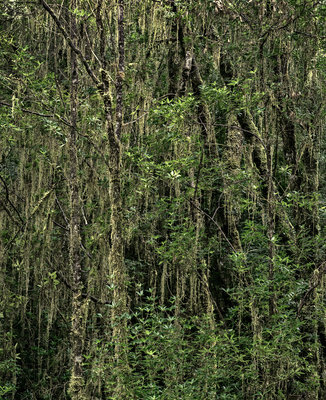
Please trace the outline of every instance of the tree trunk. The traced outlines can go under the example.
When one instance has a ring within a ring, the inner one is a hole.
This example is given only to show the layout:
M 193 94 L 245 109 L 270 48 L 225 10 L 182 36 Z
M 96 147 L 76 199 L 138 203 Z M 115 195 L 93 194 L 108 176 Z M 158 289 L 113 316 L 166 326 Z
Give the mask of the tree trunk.
M 72 286 L 73 290 L 71 326 L 72 360 L 72 365 L 71 376 L 69 384 L 69 390 L 72 400 L 79 400 L 86 399 L 84 392 L 84 382 L 82 366 L 83 360 L 83 338 L 84 334 L 83 329 L 82 278 L 81 274 L 82 270 L 80 252 L 80 212 L 81 208 L 80 199 L 80 184 L 78 174 L 77 124 L 77 109 L 78 73 L 77 58 L 75 52 L 71 51 L 71 66 L 70 104 L 71 124 L 69 143 L 69 158 L 70 168 L 69 172 L 70 206 L 70 261 L 72 272 Z M 71 19 L 71 37 L 73 42 L 76 43 L 76 23 L 75 18 L 72 14 Z M 73 1 L 71 7 L 76 8 L 76 2 Z
M 111 213 L 110 219 L 111 233 L 111 246 L 109 256 L 109 268 L 113 286 L 112 323 L 113 328 L 112 335 L 112 340 L 114 344 L 114 349 L 116 386 L 114 390 L 114 398 L 119 399 L 127 399 L 126 388 L 123 380 L 128 369 L 127 354 L 127 321 L 126 317 L 127 307 L 127 290 L 126 286 L 127 276 L 124 260 L 123 231 L 123 220 L 121 190 L 121 137 L 123 118 L 123 91 L 124 69 L 124 0 L 119 0 L 118 5 L 118 69 L 116 83 L 116 123 L 114 129 L 110 100 L 108 92 L 104 95 L 107 123 L 107 131 L 109 143 L 109 194 Z

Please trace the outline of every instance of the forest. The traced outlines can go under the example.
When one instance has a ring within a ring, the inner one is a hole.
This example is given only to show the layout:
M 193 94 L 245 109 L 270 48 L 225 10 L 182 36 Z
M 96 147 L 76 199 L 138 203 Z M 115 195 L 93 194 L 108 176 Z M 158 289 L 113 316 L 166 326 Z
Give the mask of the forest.
M 0 0 L 0 400 L 326 400 L 326 0 Z

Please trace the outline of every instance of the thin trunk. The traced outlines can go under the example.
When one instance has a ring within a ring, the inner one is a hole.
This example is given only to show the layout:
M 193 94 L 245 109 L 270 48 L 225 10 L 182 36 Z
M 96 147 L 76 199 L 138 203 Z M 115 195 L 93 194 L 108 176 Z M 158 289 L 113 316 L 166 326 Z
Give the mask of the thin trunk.
M 178 10 L 177 5 L 174 0 L 171 0 L 170 3 L 172 11 L 174 14 L 173 22 L 171 28 L 171 33 L 173 41 L 172 45 L 169 50 L 168 57 L 168 81 L 169 85 L 168 92 L 168 97 L 172 99 L 177 96 L 178 91 L 179 83 L 181 76 L 181 66 L 182 60 L 186 59 L 186 54 L 184 42 L 184 36 L 183 27 L 181 24 L 181 19 L 177 16 Z
M 269 288 L 270 292 L 269 299 L 269 315 L 271 316 L 275 313 L 276 309 L 276 300 L 274 282 L 274 269 L 275 247 L 275 198 L 274 194 L 275 190 L 273 180 L 272 156 L 271 151 L 271 146 L 269 142 L 267 145 L 267 186 L 268 184 L 267 193 L 267 222 L 268 220 L 267 232 L 269 244 L 269 275 Z
M 72 346 L 72 366 L 71 377 L 69 385 L 69 392 L 72 400 L 79 400 L 86 399 L 84 392 L 84 382 L 82 366 L 83 360 L 83 331 L 82 290 L 83 286 L 82 281 L 82 272 L 80 252 L 80 222 L 81 218 L 80 213 L 81 206 L 80 201 L 80 184 L 78 174 L 78 161 L 77 138 L 77 109 L 78 73 L 77 58 L 75 52 L 71 51 L 70 63 L 71 71 L 70 102 L 71 124 L 69 143 L 69 159 L 70 164 L 69 175 L 70 203 L 70 261 L 72 272 L 72 285 L 73 289 L 72 310 L 71 342 Z M 72 42 L 76 44 L 76 24 L 75 17 L 71 15 L 71 30 L 70 34 Z M 74 0 L 71 5 L 73 9 L 77 6 Z
M 113 288 L 112 327 L 113 325 L 112 338 L 114 346 L 115 369 L 114 373 L 116 377 L 115 398 L 119 399 L 126 398 L 126 387 L 124 384 L 124 378 L 125 374 L 128 369 L 127 356 L 127 321 L 124 317 L 127 310 L 127 305 L 126 270 L 124 261 L 123 235 L 122 230 L 123 224 L 121 190 L 121 137 L 123 118 L 123 97 L 124 65 L 124 0 L 118 0 L 118 69 L 116 83 L 116 124 L 114 129 L 110 100 L 108 94 L 104 96 L 106 108 L 107 124 L 109 147 L 109 195 L 111 210 L 110 224 L 111 228 L 111 245 L 109 257 L 110 274 L 112 278 Z
M 236 251 L 241 252 L 242 248 L 238 226 L 240 215 L 240 211 L 238 201 L 236 197 L 236 185 L 235 183 L 238 175 L 241 169 L 240 166 L 243 153 L 243 137 L 240 125 L 234 111 L 231 111 L 228 117 L 227 147 L 224 156 L 224 160 L 226 167 L 227 174 L 224 180 L 225 189 L 224 190 L 226 222 L 227 220 L 228 231 L 232 244 Z

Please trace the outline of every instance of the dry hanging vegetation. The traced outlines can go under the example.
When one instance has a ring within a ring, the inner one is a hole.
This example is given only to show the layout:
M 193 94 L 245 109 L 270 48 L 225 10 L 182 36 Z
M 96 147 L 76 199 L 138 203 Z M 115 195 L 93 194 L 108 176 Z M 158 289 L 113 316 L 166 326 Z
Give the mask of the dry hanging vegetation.
M 0 398 L 25 400 L 150 399 L 214 400 L 289 399 L 322 400 L 326 395 L 325 250 L 325 172 L 326 4 L 322 1 L 300 0 L 227 1 L 201 0 L 120 0 L 4 1 L 0 5 L 0 223 L 1 231 L 0 254 Z

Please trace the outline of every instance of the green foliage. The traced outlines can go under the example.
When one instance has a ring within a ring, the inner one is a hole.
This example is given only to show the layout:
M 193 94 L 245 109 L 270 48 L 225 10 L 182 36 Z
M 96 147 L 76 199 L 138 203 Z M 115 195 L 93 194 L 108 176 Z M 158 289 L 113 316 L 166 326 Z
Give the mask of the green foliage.
M 117 68 L 119 63 L 118 18 L 116 3 L 78 0 L 72 5 L 67 1 L 50 3 L 69 36 L 72 20 L 77 24 L 78 65 L 76 141 L 72 141 L 70 106 L 72 81 L 72 49 L 53 19 L 37 2 L 0 1 L 0 317 L 0 398 L 23 400 L 68 400 L 67 387 L 71 376 L 72 324 L 78 317 L 86 396 L 91 399 L 213 400 L 290 399 L 320 400 L 325 398 L 325 216 L 326 173 L 325 116 L 325 4 L 312 1 L 227 2 L 215 0 L 125 1 L 125 72 L 119 75 L 123 82 L 123 117 L 118 172 L 112 168 L 108 125 L 115 130 L 118 115 Z M 78 311 L 72 309 L 75 291 L 69 251 L 72 243 L 71 164 L 76 168 L 80 238 L 76 247 L 82 289 L 78 297 Z M 110 256 L 115 239 L 121 246 L 121 270 L 115 272 Z M 84 69 L 87 64 L 99 81 L 108 80 L 105 106 L 102 91 Z M 111 218 L 117 210 L 111 195 L 121 182 L 119 194 L 118 230 Z M 118 349 L 116 329 L 121 327 L 122 349 Z M 123 301 L 129 305 L 120 312 Z

